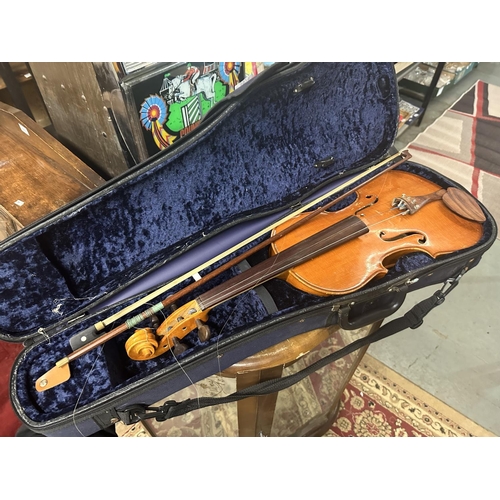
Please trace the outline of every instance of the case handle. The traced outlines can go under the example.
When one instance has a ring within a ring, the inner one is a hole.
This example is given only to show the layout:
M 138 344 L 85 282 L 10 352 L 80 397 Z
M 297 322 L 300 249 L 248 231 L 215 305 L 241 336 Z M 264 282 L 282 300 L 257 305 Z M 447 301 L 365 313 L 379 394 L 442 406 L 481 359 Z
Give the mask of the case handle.
M 374 323 L 377 321 L 382 320 L 396 312 L 404 302 L 407 292 L 407 285 L 400 288 L 395 288 L 391 291 L 372 300 L 359 303 L 350 303 L 342 305 L 338 311 L 338 322 L 341 328 L 345 330 L 355 330 Z

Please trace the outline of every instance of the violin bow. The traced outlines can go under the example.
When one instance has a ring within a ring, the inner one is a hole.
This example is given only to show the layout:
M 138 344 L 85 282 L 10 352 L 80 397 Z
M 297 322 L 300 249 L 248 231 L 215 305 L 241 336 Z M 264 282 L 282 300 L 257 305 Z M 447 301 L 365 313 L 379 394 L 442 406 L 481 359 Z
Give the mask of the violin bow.
M 81 335 L 94 331 L 100 332 L 117 320 L 130 313 L 141 306 L 150 302 L 154 299 L 186 280 L 199 273 L 210 266 L 235 252 L 269 232 L 305 211 L 346 188 L 365 177 L 400 156 L 401 160 L 389 166 L 365 182 L 369 182 L 386 171 L 393 169 L 412 158 L 411 154 L 406 150 L 393 155 L 385 160 L 371 167 L 357 176 L 317 198 L 256 233 L 216 256 L 183 274 L 130 305 L 83 331 Z M 254 247 L 241 256 L 234 259 L 227 264 L 219 272 L 226 270 L 272 242 L 267 240 L 261 244 Z M 327 209 L 351 194 L 355 190 L 350 190 L 326 206 L 312 213 L 308 220 L 318 213 Z M 210 278 L 206 278 L 209 274 L 194 283 L 189 291 L 216 276 L 210 273 Z M 356 186 L 356 189 L 363 185 L 364 183 Z M 281 233 L 276 239 L 285 234 Z M 303 219 L 301 223 L 307 221 Z M 290 231 L 294 228 L 290 227 Z
M 36 380 L 35 387 L 38 392 L 42 392 L 61 384 L 71 377 L 69 363 L 82 356 L 120 334 L 125 332 L 174 303 L 177 300 L 214 277 L 245 259 L 250 255 L 265 247 L 317 215 L 323 212 L 353 193 L 360 187 L 386 172 L 409 160 L 412 156 L 407 150 L 395 154 L 376 164 L 344 183 L 308 203 L 234 246 L 161 287 L 132 304 L 81 332 L 83 336 L 104 330 L 110 324 L 128 314 L 196 274 L 300 214 L 359 181 L 368 177 L 374 172 L 386 164 L 386 168 L 352 188 L 336 199 L 316 209 L 293 224 L 215 269 L 197 281 L 133 317 L 108 332 L 104 333 L 71 353 L 67 356 L 56 362 L 55 366 Z M 401 159 L 393 164 L 389 163 L 399 157 Z

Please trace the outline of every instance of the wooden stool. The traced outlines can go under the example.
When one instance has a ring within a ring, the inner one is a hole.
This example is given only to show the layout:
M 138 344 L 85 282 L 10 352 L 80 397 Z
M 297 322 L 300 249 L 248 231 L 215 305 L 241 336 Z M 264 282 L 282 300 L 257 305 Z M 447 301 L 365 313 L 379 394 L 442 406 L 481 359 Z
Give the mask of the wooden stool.
M 237 391 L 267 380 L 281 377 L 285 367 L 289 366 L 318 346 L 332 334 L 337 332 L 341 329 L 337 326 L 329 329 L 325 328 L 315 330 L 298 335 L 249 357 L 233 365 L 220 374 L 226 377 L 236 377 Z M 238 401 L 237 406 L 239 437 L 270 436 L 275 412 L 278 393 L 248 398 Z M 366 351 L 367 346 L 355 353 L 357 357 L 345 375 L 341 389 L 337 391 L 329 408 L 321 414 L 315 417 L 291 434 L 291 436 L 321 436 L 330 428 L 337 416 L 340 406 L 340 399 L 346 386 Z M 379 328 L 381 321 L 370 326 L 367 335 Z

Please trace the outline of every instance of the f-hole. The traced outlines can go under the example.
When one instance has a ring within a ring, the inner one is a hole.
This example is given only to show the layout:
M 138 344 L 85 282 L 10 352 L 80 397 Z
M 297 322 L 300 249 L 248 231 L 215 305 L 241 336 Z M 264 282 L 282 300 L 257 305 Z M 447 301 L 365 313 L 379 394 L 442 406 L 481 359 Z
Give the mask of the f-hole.
M 416 235 L 421 237 L 416 241 L 420 244 L 425 244 L 427 240 L 425 235 L 421 233 L 417 232 L 408 232 L 399 234 L 391 237 L 387 236 L 385 232 L 381 231 L 378 236 L 384 241 L 389 242 L 395 241 L 412 236 Z

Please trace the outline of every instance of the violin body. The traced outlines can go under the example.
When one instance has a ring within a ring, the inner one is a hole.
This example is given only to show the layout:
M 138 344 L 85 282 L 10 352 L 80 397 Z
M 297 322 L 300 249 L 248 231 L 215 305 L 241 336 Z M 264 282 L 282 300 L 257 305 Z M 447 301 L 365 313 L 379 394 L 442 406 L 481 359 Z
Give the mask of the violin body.
M 271 244 L 270 257 L 251 268 L 204 293 L 173 312 L 158 328 L 155 335 L 148 329 L 139 330 L 129 338 L 125 346 L 128 356 L 136 360 L 153 359 L 175 348 L 185 349 L 179 341 L 196 328 L 202 332 L 210 309 L 270 279 L 278 277 L 285 280 L 294 287 L 308 293 L 324 296 L 352 293 L 376 278 L 384 276 L 400 257 L 413 252 L 423 252 L 434 258 L 472 246 L 481 238 L 484 215 L 471 195 L 455 188 L 445 189 L 419 176 L 403 171 L 389 171 L 355 191 L 356 200 L 347 207 L 335 212 L 322 212 L 287 232 L 285 227 L 295 224 L 297 219 L 309 216 L 306 212 L 277 227 L 274 234 L 284 233 Z
M 393 206 L 393 200 L 406 193 L 416 196 L 425 196 L 440 190 L 440 186 L 412 173 L 395 170 L 386 173 L 357 191 L 357 198 L 351 205 L 339 211 L 323 213 L 273 243 L 270 255 L 275 255 L 329 226 L 353 215 L 364 221 L 369 228 L 368 232 L 287 271 L 281 277 L 296 288 L 309 293 L 323 296 L 349 293 L 358 290 L 372 280 L 384 276 L 401 256 L 413 252 L 425 252 L 433 258 L 469 247 L 478 242 L 482 234 L 482 226 L 479 222 L 467 220 L 453 212 L 446 204 L 438 200 L 427 204 L 412 214 L 404 214 Z M 295 221 L 291 220 L 276 229 L 277 233 Z

